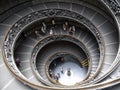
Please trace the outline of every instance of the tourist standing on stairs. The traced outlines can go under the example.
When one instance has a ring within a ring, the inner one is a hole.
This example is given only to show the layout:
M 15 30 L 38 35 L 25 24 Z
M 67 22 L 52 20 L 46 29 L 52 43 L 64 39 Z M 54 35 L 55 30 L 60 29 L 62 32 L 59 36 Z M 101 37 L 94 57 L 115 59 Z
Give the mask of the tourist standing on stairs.
M 47 27 L 45 23 L 46 22 L 42 22 L 41 32 L 42 31 L 45 35 L 46 33 L 46 31 Z

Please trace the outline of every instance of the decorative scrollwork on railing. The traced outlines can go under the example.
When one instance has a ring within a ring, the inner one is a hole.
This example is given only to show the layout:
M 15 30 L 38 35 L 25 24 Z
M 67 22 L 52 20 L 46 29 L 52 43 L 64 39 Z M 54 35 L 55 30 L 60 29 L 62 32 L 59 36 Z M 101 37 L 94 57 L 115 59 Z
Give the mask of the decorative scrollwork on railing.
M 71 36 L 67 35 L 51 35 L 53 36 L 49 36 L 40 41 L 34 48 L 33 52 L 32 53 L 32 60 L 34 58 L 33 62 L 36 58 L 37 57 L 35 57 L 41 48 L 47 44 L 54 41 L 61 41 L 59 40 L 65 41 L 69 41 L 74 43 L 83 49 L 83 50 L 86 54 L 88 58 L 89 57 L 89 53 L 84 44 L 79 40 L 78 40 Z
M 11 65 L 14 67 L 10 69 L 13 69 L 13 73 L 15 68 L 16 70 L 14 71 L 17 71 L 22 75 L 15 64 L 14 57 L 14 48 L 18 38 L 27 26 L 31 25 L 33 23 L 42 19 L 48 18 L 51 17 L 63 17 L 72 19 L 82 24 L 90 30 L 96 38 L 99 44 L 101 56 L 101 60 L 103 60 L 104 53 L 104 49 L 103 40 L 101 39 L 102 37 L 100 33 L 97 29 L 89 20 L 77 13 L 72 11 L 60 9 L 48 9 L 46 10 L 42 10 L 31 13 L 27 15 L 18 21 L 12 26 L 5 39 L 4 44 L 4 52 L 5 60 L 7 64 L 7 65 L 11 67 Z M 59 36 L 59 37 L 54 36 L 54 37 L 46 39 L 44 42 L 41 42 L 41 45 L 45 43 L 46 42 L 59 39 L 57 40 L 63 39 L 63 37 Z M 74 39 L 70 39 L 76 43 L 77 43 L 79 42 Z M 32 59 L 35 55 L 35 54 L 34 52 L 32 55 Z M 12 63 L 13 64 L 9 64 L 9 62 L 7 61 L 11 61 Z M 68 38 L 64 37 L 64 40 L 68 40 L 66 39 Z M 36 49 L 36 52 L 38 47 L 39 49 L 39 45 Z
M 96 37 L 98 41 L 98 42 L 102 42 L 100 33 L 99 32 L 93 24 L 88 20 L 84 17 L 80 15 L 77 13 L 66 10 L 56 9 L 48 9 L 46 10 L 42 10 L 35 12 L 32 13 L 24 17 L 14 24 L 10 31 L 9 33 L 8 31 L 8 37 L 7 35 L 6 41 L 8 41 L 8 43 L 12 44 L 16 37 L 20 34 L 27 24 L 32 23 L 34 21 L 36 21 L 43 18 L 54 17 L 52 16 L 57 17 L 65 17 L 72 18 L 76 20 L 84 25 L 88 28 L 89 28 L 89 29 Z
M 119 3 L 115 0 L 104 0 L 104 1 L 112 10 L 115 14 L 116 14 L 120 13 L 120 7 Z

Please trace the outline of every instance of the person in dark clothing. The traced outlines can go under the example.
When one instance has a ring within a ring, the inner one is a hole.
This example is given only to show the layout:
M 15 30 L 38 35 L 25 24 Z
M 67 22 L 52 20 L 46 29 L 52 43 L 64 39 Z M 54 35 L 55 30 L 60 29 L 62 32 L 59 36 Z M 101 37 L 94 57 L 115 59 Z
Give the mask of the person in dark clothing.
M 22 67 L 21 66 L 21 60 L 20 62 L 19 58 L 16 58 L 15 62 L 18 68 Z
M 71 26 L 68 31 L 70 35 L 73 35 L 73 30 Z

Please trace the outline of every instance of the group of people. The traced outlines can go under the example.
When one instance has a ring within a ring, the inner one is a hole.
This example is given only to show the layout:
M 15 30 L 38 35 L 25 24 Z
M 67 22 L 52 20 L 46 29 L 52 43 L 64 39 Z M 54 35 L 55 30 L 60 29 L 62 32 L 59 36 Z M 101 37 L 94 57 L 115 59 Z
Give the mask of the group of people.
M 52 34 L 54 34 L 54 29 L 55 31 L 56 24 L 54 19 L 52 19 L 51 24 L 52 22 L 52 27 L 50 28 L 49 32 L 50 36 Z M 47 26 L 44 21 L 43 23 L 42 21 L 42 25 L 40 29 L 43 34 L 46 34 L 47 32 Z M 37 37 L 40 37 L 40 31 L 36 30 L 35 33 Z
M 46 22 L 42 22 L 41 31 L 40 30 L 35 30 L 35 32 L 34 32 L 37 38 L 40 38 L 41 37 L 41 33 L 42 31 L 42 34 L 46 34 L 46 31 L 47 27 L 45 23 Z
M 50 69 L 49 71 L 50 77 L 56 81 L 57 83 L 60 78 L 61 78 L 61 74 L 65 74 L 64 73 L 63 67 L 61 67 L 61 72 L 59 73 L 55 73 Z
M 57 82 L 58 82 L 62 75 L 63 76 L 65 74 L 68 76 L 71 76 L 71 69 L 69 68 L 66 69 L 68 70 L 63 69 L 65 68 L 61 66 L 63 65 L 57 65 L 57 62 L 55 61 L 53 62 L 54 68 L 55 69 L 57 67 L 61 70 L 55 71 L 53 69 L 49 69 L 49 74 L 51 78 Z M 61 57 L 60 60 L 61 64 L 65 63 L 64 62 L 64 57 Z M 65 73 L 66 71 L 68 73 Z M 58 63 L 59 63 L 59 62 L 58 61 Z
M 62 65 L 60 68 L 60 72 L 57 73 L 55 72 L 51 69 L 49 70 L 49 74 L 51 78 L 55 80 L 57 83 L 60 78 L 62 73 L 63 75 L 64 73 L 64 71 Z M 57 65 L 57 62 L 55 60 L 53 63 L 54 67 L 58 66 Z M 64 61 L 64 57 L 61 57 L 60 62 L 63 62 Z
M 69 34 L 72 35 L 74 34 L 76 30 L 75 27 L 76 26 L 70 26 L 67 21 L 63 24 L 63 31 L 68 31 Z
M 50 69 L 49 71 L 50 77 L 56 81 L 57 83 L 60 77 L 60 73 L 56 73 L 56 74 Z
M 52 19 L 51 22 L 51 27 L 49 29 L 49 30 L 48 29 L 47 31 L 47 26 L 44 21 L 43 23 L 42 21 L 41 31 L 37 30 L 36 29 L 35 34 L 38 38 L 39 37 L 41 36 L 40 32 L 42 32 L 44 34 L 48 33 L 48 32 L 49 31 L 49 36 L 50 35 L 56 34 L 55 33 L 56 27 L 57 27 L 56 23 L 54 19 Z M 63 23 L 63 27 L 62 27 L 64 32 L 68 32 L 71 36 L 72 35 L 74 34 L 76 30 L 74 25 L 70 26 L 72 25 L 69 25 L 68 21 L 67 21 Z

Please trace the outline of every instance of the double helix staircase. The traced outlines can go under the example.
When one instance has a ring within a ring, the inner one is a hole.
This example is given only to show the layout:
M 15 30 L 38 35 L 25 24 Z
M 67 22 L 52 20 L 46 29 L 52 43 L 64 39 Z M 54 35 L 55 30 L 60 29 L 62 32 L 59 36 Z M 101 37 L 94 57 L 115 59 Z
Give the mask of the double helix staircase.
M 62 43 L 54 44 L 44 47 L 45 49 L 41 50 L 40 53 L 39 59 L 36 64 L 37 69 L 42 79 L 38 79 L 35 74 L 35 73 L 32 69 L 31 61 L 31 57 L 36 46 L 39 42 L 47 38 L 53 36 L 49 34 L 51 18 L 55 17 L 55 21 L 57 25 L 54 35 L 58 36 L 60 35 L 64 35 L 67 37 L 71 37 L 76 39 L 82 43 L 85 47 L 89 54 L 91 68 L 89 72 L 90 72 L 88 78 L 84 82 L 80 82 L 77 86 L 72 87 L 71 89 L 91 89 L 93 90 L 98 88 L 100 89 L 113 86 L 117 90 L 119 87 L 120 74 L 119 59 L 119 30 L 120 22 L 119 23 L 120 18 L 119 14 L 114 14 L 107 3 L 101 0 L 100 3 L 104 4 L 113 15 L 114 19 L 113 19 L 104 11 L 97 7 L 86 2 L 82 1 L 75 0 L 75 2 L 68 0 L 63 0 L 59 1 L 53 0 L 48 1 L 43 2 L 39 1 L 34 2 L 21 10 L 19 10 L 16 12 L 13 11 L 12 15 L 11 15 L 0 22 L 0 75 L 1 73 L 0 82 L 0 90 L 10 90 L 14 89 L 21 90 L 29 90 L 40 89 L 44 90 L 49 89 L 70 89 L 66 86 L 62 87 L 60 85 L 56 85 L 49 81 L 46 75 L 45 70 L 45 64 L 49 57 L 55 53 L 62 52 L 66 52 L 72 54 L 76 56 L 81 60 L 83 60 L 85 56 L 83 54 L 82 50 L 77 48 L 73 45 L 68 45 L 71 43 Z M 35 32 L 34 27 L 34 22 L 41 26 L 42 20 L 46 20 L 47 30 L 47 34 L 40 36 L 42 37 L 37 38 Z M 16 35 L 12 36 L 14 37 L 11 48 L 9 49 L 13 50 L 11 56 L 12 60 L 9 62 L 6 61 L 8 60 L 7 56 L 5 46 L 6 41 L 11 41 L 7 39 L 9 39 L 9 35 L 12 31 L 16 31 Z M 75 33 L 72 35 L 69 34 L 69 32 L 64 32 L 62 25 L 65 21 L 66 20 L 76 27 Z M 15 62 L 15 58 L 19 58 L 21 62 L 21 67 L 14 66 Z M 55 16 L 56 12 L 54 14 L 54 10 L 63 11 L 61 12 L 63 16 Z M 83 17 L 85 22 L 82 21 L 83 18 L 77 21 L 74 16 L 75 14 Z M 118 4 L 120 4 L 119 0 L 116 0 Z M 65 14 L 68 12 L 73 15 Z M 42 17 L 41 13 L 46 16 Z M 29 34 L 25 36 L 26 33 L 30 33 Z M 17 69 L 11 69 L 12 67 Z M 48 13 L 45 11 L 48 10 Z M 22 8 L 18 7 L 16 8 Z M 11 63 L 13 64 L 8 64 Z

